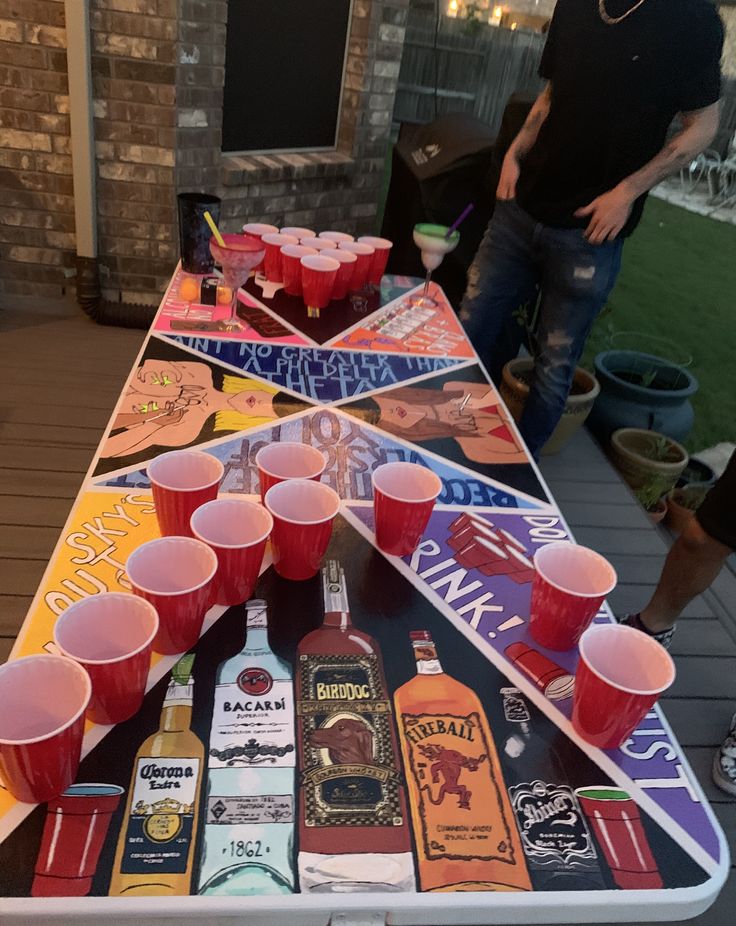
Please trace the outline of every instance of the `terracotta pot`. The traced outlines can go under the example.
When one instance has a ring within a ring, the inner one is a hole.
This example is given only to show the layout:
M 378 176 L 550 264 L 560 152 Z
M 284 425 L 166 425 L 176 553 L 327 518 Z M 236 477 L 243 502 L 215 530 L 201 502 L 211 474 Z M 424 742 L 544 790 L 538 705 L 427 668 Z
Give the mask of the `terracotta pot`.
M 599 385 L 595 377 L 579 366 L 575 371 L 574 382 L 581 391 L 577 394 L 569 396 L 562 417 L 541 453 L 546 456 L 558 452 L 586 420 L 600 391 Z M 529 393 L 529 386 L 518 378 L 518 375 L 530 377 L 533 369 L 533 360 L 529 358 L 516 358 L 504 365 L 500 393 L 509 411 L 516 422 L 520 421 Z
M 696 483 L 680 488 L 675 488 L 668 494 L 667 523 L 672 532 L 678 535 L 682 533 L 689 522 L 694 516 L 696 511 L 710 487 L 707 483 Z
M 674 486 L 689 459 L 687 452 L 679 443 L 657 432 L 634 428 L 623 428 L 612 433 L 610 450 L 612 461 L 630 488 L 636 491 L 657 478 L 661 480 L 663 494 Z M 658 449 L 661 442 L 665 448 L 664 454 Z
M 662 522 L 668 512 L 668 502 L 666 498 L 662 498 L 657 502 L 656 506 L 652 509 L 647 510 L 647 514 L 652 524 L 656 525 Z

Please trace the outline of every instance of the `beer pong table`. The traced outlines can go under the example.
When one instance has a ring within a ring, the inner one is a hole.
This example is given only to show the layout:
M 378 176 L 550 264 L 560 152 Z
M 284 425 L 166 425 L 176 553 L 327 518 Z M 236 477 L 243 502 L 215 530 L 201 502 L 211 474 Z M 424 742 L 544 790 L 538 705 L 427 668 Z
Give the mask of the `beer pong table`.
M 142 741 L 155 731 L 174 658 L 154 655 L 144 707 L 120 728 L 88 725 L 77 786 L 89 795 L 73 827 L 46 821 L 47 807 L 20 804 L 0 788 L 0 916 L 4 922 L 164 921 L 289 922 L 502 923 L 639 922 L 693 917 L 711 905 L 726 879 L 730 863 L 725 838 L 660 708 L 652 711 L 622 749 L 602 752 L 578 740 L 570 721 L 576 653 L 543 652 L 527 634 L 533 555 L 540 546 L 572 535 L 441 290 L 433 286 L 438 308 L 406 310 L 403 299 L 418 286 L 409 278 L 388 277 L 362 313 L 345 300 L 309 320 L 303 303 L 251 278 L 241 296 L 242 332 L 223 330 L 227 308 L 194 306 L 177 298 L 181 272 L 177 269 L 110 421 L 14 647 L 13 657 L 52 650 L 52 624 L 67 605 L 94 592 L 130 590 L 124 567 L 129 552 L 158 533 L 145 464 L 163 450 L 194 446 L 224 462 L 223 493 L 257 495 L 256 453 L 266 442 L 298 440 L 317 447 L 329 460 L 323 478 L 343 499 L 329 554 L 343 564 L 353 623 L 381 646 L 390 696 L 416 673 L 408 632 L 429 629 L 446 672 L 475 691 L 488 718 L 501 763 L 501 781 L 521 814 L 506 824 L 520 828 L 531 890 L 315 894 L 292 893 L 275 896 L 203 896 L 197 894 L 198 843 L 191 848 L 191 893 L 165 897 L 111 897 L 109 891 L 134 756 Z M 404 558 L 384 556 L 374 544 L 371 477 L 374 467 L 394 459 L 421 463 L 438 473 L 444 487 L 418 551 Z M 268 602 L 272 648 L 291 664 L 299 638 L 322 621 L 320 578 L 297 584 L 276 577 L 267 554 L 255 596 Z M 216 664 L 240 650 L 245 632 L 245 608 L 211 608 L 195 651 L 193 728 L 206 747 Z M 507 748 L 521 719 L 532 732 L 528 756 L 515 756 Z M 580 870 L 580 859 L 592 878 L 572 891 L 548 873 Z M 70 896 L 69 880 L 88 866 L 90 853 L 98 856 L 87 876 L 87 896 Z M 544 819 L 571 828 L 567 843 L 546 840 Z M 46 866 L 45 888 L 34 888 L 35 874 Z M 595 620 L 612 620 L 605 606 Z M 458 799 L 451 792 L 433 801 Z M 620 800 L 600 802 L 607 792 Z

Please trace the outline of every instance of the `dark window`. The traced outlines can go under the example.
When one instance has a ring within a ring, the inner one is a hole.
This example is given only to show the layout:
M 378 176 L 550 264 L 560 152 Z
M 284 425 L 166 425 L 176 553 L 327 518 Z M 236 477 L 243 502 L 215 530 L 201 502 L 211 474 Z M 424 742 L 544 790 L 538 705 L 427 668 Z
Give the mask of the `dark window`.
M 334 148 L 336 143 L 343 75 L 352 0 L 229 0 L 228 13 L 223 122 L 223 152 Z

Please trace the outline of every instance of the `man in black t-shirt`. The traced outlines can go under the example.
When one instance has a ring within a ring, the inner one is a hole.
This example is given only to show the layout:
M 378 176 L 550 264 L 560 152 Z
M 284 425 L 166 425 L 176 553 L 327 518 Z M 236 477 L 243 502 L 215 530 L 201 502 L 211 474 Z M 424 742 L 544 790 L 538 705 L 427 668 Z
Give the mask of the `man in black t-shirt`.
M 707 0 L 558 0 L 539 71 L 548 82 L 503 161 L 494 214 L 471 268 L 459 316 L 493 379 L 498 383 L 503 365 L 518 352 L 522 327 L 507 324 L 517 308 L 539 303 L 534 339 L 535 376 L 519 428 L 536 458 L 562 415 L 576 365 L 592 325 L 611 292 L 620 268 L 623 242 L 639 222 L 648 190 L 709 146 L 717 131 L 723 25 L 716 11 Z M 680 130 L 665 144 L 668 127 L 679 113 Z

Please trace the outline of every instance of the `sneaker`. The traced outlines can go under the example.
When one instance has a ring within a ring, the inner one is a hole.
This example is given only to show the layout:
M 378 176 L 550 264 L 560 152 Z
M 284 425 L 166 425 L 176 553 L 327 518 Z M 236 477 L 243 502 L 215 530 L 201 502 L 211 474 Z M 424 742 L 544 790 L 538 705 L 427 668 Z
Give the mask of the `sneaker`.
M 669 650 L 675 632 L 676 626 L 664 631 L 656 632 L 650 631 L 643 623 L 638 613 L 616 617 L 617 623 L 639 630 L 652 637 L 666 649 Z
M 717 787 L 730 794 L 736 796 L 736 714 L 733 715 L 728 735 L 715 755 L 712 770 L 712 778 Z

